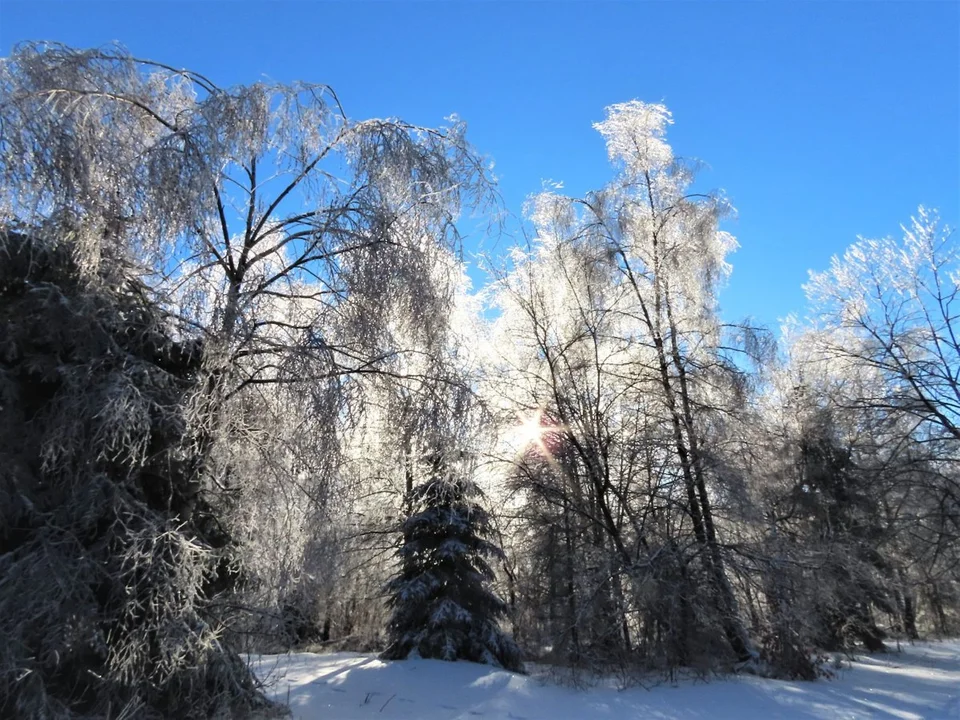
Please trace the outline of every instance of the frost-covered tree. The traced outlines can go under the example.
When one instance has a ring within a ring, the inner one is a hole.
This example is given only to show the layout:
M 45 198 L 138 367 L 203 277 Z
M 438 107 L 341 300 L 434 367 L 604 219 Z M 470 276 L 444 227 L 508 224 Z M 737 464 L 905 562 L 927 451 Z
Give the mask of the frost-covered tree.
M 388 626 L 388 646 L 381 656 L 387 659 L 402 659 L 412 656 L 493 664 L 515 671 L 522 671 L 519 649 L 498 624 L 508 608 L 490 587 L 495 577 L 490 562 L 502 559 L 502 551 L 492 540 L 490 516 L 478 501 L 479 489 L 454 462 L 438 454 L 426 460 L 426 480 L 412 488 L 408 496 L 409 515 L 403 523 L 398 573 L 386 586 L 391 616 Z
M 838 368 L 845 365 L 870 372 L 883 383 L 875 385 L 877 396 L 865 395 L 860 404 L 910 414 L 932 435 L 945 435 L 960 441 L 960 342 L 958 338 L 957 308 L 960 273 L 960 259 L 953 230 L 942 223 L 936 212 L 921 207 L 909 226 L 904 226 L 902 242 L 890 237 L 878 240 L 860 239 L 841 256 L 834 257 L 829 270 L 813 274 L 805 288 L 812 305 L 813 321 L 820 331 L 813 338 L 820 352 Z
M 120 48 L 77 50 L 54 44 L 27 44 L 0 62 L 0 228 L 25 230 L 41 252 L 69 252 L 80 285 L 92 288 L 143 286 L 172 341 L 191 345 L 199 353 L 191 381 L 169 412 L 183 414 L 183 474 L 191 479 L 191 497 L 208 509 L 206 522 L 241 542 L 232 573 L 243 578 L 242 592 L 209 620 L 214 634 L 236 623 L 236 608 L 249 602 L 287 604 L 290 598 L 308 596 L 302 577 L 328 565 L 314 561 L 308 574 L 301 567 L 328 540 L 326 503 L 341 476 L 343 437 L 362 413 L 364 389 L 358 378 L 396 370 L 388 363 L 405 352 L 447 309 L 450 279 L 446 262 L 458 245 L 455 219 L 464 203 L 486 195 L 486 168 L 464 139 L 465 125 L 454 119 L 446 129 L 421 128 L 393 119 L 352 120 L 330 88 L 322 85 L 261 83 L 224 89 L 198 73 L 135 58 Z M 179 578 L 204 574 L 206 559 L 189 546 L 169 556 Z M 167 623 L 154 641 L 187 644 L 207 634 L 203 626 Z M 139 453 L 149 438 L 142 412 L 127 437 Z M 130 551 L 131 563 L 149 559 L 121 532 L 117 553 Z M 149 541 L 167 538 L 163 524 L 136 529 Z M 148 677 L 142 663 L 122 679 L 133 687 Z M 176 669 L 193 661 L 171 649 L 170 662 Z M 179 508 L 169 507 L 164 522 L 187 520 Z M 127 647 L 122 631 L 108 636 L 112 647 Z M 133 403 L 138 386 L 134 383 L 120 399 Z M 268 531 L 259 536 L 253 529 L 261 521 Z M 279 608 L 255 607 L 261 616 Z
M 645 504 L 649 487 L 632 462 L 641 453 L 651 417 L 649 404 L 642 399 L 643 375 L 630 372 L 630 363 L 644 354 L 625 311 L 630 309 L 606 268 L 604 255 L 572 243 L 545 244 L 526 256 L 517 255 L 515 269 L 498 283 L 496 298 L 501 314 L 493 330 L 494 372 L 483 389 L 492 405 L 503 408 L 503 450 L 514 507 L 504 511 L 520 516 L 514 553 L 521 605 L 536 616 L 517 625 L 534 653 L 548 647 L 552 657 L 576 663 L 605 663 L 632 645 L 621 584 L 635 558 L 647 554 L 644 520 L 636 511 Z
M 4 61 L 0 73 L 3 119 L 0 214 L 4 223 L 28 225 L 35 236 L 54 242 L 68 234 L 75 236 L 81 271 L 96 269 L 104 256 L 130 259 L 180 322 L 181 333 L 204 337 L 204 390 L 195 399 L 195 433 L 218 483 L 229 488 L 231 468 L 217 460 L 217 440 L 244 413 L 230 401 L 271 386 L 296 384 L 309 390 L 317 411 L 329 419 L 341 413 L 341 380 L 380 369 L 384 361 L 404 351 L 405 336 L 426 331 L 448 298 L 448 276 L 438 262 L 458 246 L 454 221 L 463 203 L 486 189 L 485 167 L 466 142 L 461 121 L 437 131 L 390 119 L 351 120 L 330 87 L 307 84 L 257 84 L 224 89 L 196 73 L 134 58 L 120 49 L 79 51 L 57 45 L 25 45 Z
M 607 107 L 607 118 L 595 126 L 605 138 L 616 175 L 607 186 L 578 200 L 550 191 L 532 198 L 529 210 L 537 236 L 528 253 L 517 252 L 494 297 L 503 311 L 497 331 L 512 341 L 495 343 L 502 351 L 497 375 L 508 379 L 499 392 L 508 417 L 542 411 L 555 422 L 570 460 L 554 464 L 549 487 L 528 473 L 528 487 L 539 491 L 541 502 L 553 503 L 578 549 L 589 541 L 602 561 L 591 555 L 583 564 L 596 569 L 597 586 L 576 590 L 586 578 L 568 577 L 568 595 L 607 596 L 606 608 L 647 602 L 657 585 L 684 601 L 663 603 L 633 627 L 624 619 L 619 647 L 676 647 L 672 662 L 688 662 L 691 647 L 708 656 L 726 652 L 743 661 L 755 656 L 730 579 L 714 504 L 731 500 L 736 481 L 718 448 L 744 388 L 743 373 L 728 357 L 717 307 L 717 289 L 730 270 L 725 257 L 737 244 L 718 224 L 729 208 L 719 195 L 693 192 L 694 166 L 677 158 L 664 137 L 672 116 L 663 105 L 632 102 Z M 602 610 L 580 608 L 575 616 L 610 615 Z M 676 616 L 659 612 L 678 608 L 684 612 Z M 618 589 L 621 579 L 631 587 Z
M 954 233 L 940 222 L 936 213 L 921 208 L 900 239 L 858 240 L 824 272 L 813 274 L 806 288 L 812 308 L 809 324 L 794 329 L 789 344 L 791 379 L 782 405 L 803 407 L 789 435 L 798 469 L 793 486 L 776 501 L 783 531 L 794 535 L 796 548 L 844 559 L 840 564 L 812 560 L 819 566 L 816 631 L 821 645 L 836 647 L 855 639 L 879 649 L 879 617 L 889 616 L 888 630 L 913 638 L 925 628 L 945 633 L 955 624 L 958 589 L 955 546 L 960 539 L 960 490 L 956 468 L 960 450 L 957 420 L 960 359 L 956 337 L 957 259 Z
M 696 540 L 704 552 L 702 559 L 711 582 L 725 637 L 738 659 L 748 660 L 755 654 L 741 620 L 720 547 L 709 484 L 712 463 L 704 442 L 711 407 L 723 404 L 722 396 L 736 386 L 737 372 L 718 350 L 721 345 L 716 292 L 718 283 L 730 270 L 725 256 L 737 246 L 732 236 L 719 229 L 719 221 L 730 209 L 720 196 L 690 192 L 694 169 L 676 157 L 663 136 L 672 119 L 665 107 L 634 102 L 609 107 L 607 119 L 596 126 L 606 139 L 609 157 L 622 171 L 612 188 L 589 199 L 585 205 L 596 220 L 597 233 L 611 254 L 617 270 L 632 289 L 643 326 L 654 349 L 661 393 L 673 435 L 675 454 L 686 491 L 686 504 Z
M 0 481 L 0 715 L 7 717 L 162 717 L 205 718 L 218 713 L 239 717 L 267 707 L 242 659 L 225 645 L 216 599 L 238 582 L 237 546 L 196 476 L 184 405 L 201 375 L 202 345 L 178 338 L 146 287 L 127 268 L 100 266 L 110 283 L 97 282 L 79 268 L 70 241 L 55 245 L 18 233 L 0 232 Z

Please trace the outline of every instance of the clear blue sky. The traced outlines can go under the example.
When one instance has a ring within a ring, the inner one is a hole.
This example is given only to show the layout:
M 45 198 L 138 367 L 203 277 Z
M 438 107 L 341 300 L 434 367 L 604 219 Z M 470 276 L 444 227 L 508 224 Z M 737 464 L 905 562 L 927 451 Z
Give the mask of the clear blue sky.
M 0 50 L 4 56 L 17 41 L 45 39 L 86 47 L 119 40 L 135 54 L 198 70 L 225 86 L 268 77 L 279 81 L 301 79 L 332 84 L 352 117 L 390 115 L 432 125 L 454 111 L 468 121 L 473 144 L 494 159 L 507 207 L 519 214 L 525 195 L 540 189 L 543 179 L 562 180 L 569 193 L 579 194 L 604 183 L 610 174 L 601 138 L 591 128 L 608 104 L 629 100 L 664 101 L 675 115 L 670 138 L 676 152 L 708 162 L 701 185 L 725 190 L 740 214 L 728 227 L 740 240 L 730 287 L 722 295 L 723 314 L 730 320 L 749 315 L 769 324 L 805 305 L 801 287 L 810 268 L 822 268 L 859 234 L 874 236 L 896 233 L 920 203 L 937 208 L 951 225 L 960 225 L 960 2 L 903 2 L 437 2 L 56 2 L 0 0 Z

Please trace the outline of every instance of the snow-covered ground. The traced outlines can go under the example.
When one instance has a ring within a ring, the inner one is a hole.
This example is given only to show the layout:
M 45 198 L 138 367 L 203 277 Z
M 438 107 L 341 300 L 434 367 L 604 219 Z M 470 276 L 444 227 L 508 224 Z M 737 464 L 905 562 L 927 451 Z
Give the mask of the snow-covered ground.
M 272 696 L 290 705 L 295 719 L 352 720 L 360 718 L 435 720 L 601 720 L 605 719 L 678 720 L 796 720 L 812 718 L 855 720 L 870 718 L 910 720 L 960 720 L 960 641 L 903 646 L 903 652 L 861 657 L 848 669 L 838 670 L 835 679 L 809 683 L 776 681 L 747 676 L 700 682 L 665 683 L 649 689 L 634 688 L 621 691 L 606 687 L 577 690 L 555 685 L 541 676 L 520 676 L 481 665 L 424 660 L 382 662 L 371 656 L 349 653 L 323 655 L 303 654 L 259 657 L 253 662 L 261 677 L 266 679 Z

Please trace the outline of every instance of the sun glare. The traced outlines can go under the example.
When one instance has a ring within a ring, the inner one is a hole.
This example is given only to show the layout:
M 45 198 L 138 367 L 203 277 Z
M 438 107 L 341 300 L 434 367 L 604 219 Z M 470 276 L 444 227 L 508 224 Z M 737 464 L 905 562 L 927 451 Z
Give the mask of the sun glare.
M 531 445 L 537 444 L 541 443 L 545 428 L 542 424 L 542 412 L 539 410 L 527 417 L 518 417 L 519 423 L 512 428 L 510 436 L 513 443 L 520 449 L 525 449 Z

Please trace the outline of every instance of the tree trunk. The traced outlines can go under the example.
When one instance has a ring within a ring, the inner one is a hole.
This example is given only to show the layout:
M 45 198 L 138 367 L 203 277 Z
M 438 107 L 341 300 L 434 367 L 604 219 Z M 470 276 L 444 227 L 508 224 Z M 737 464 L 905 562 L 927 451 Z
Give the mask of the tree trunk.
M 683 428 L 686 434 L 695 485 L 700 505 L 707 547 L 710 553 L 711 569 L 718 593 L 724 631 L 728 641 L 741 662 L 748 660 L 756 655 L 740 619 L 738 604 L 725 571 L 723 559 L 717 539 L 710 501 L 706 486 L 701 455 L 690 400 L 686 371 L 677 340 L 677 329 L 674 323 L 668 291 L 665 287 L 667 314 L 671 345 L 671 356 L 679 381 L 680 397 L 683 414 Z
M 898 569 L 898 576 L 902 590 L 903 612 L 903 629 L 906 635 L 909 640 L 915 640 L 919 639 L 919 634 L 916 625 L 916 613 L 915 596 L 907 581 L 906 575 L 902 569 Z

